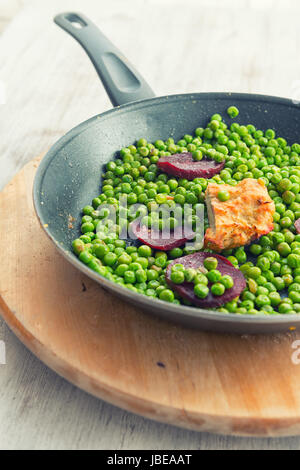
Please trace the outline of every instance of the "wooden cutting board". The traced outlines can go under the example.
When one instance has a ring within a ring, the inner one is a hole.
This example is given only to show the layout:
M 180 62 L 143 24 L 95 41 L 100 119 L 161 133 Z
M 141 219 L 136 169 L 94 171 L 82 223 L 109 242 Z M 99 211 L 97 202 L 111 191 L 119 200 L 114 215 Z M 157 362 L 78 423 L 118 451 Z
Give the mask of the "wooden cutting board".
M 39 225 L 32 204 L 32 182 L 39 160 L 34 160 L 28 164 L 0 194 L 0 236 L 2 251 L 0 267 L 0 311 L 7 324 L 31 351 L 59 374 L 86 391 L 116 405 L 149 418 L 196 430 L 238 435 L 279 436 L 300 434 L 300 365 L 292 361 L 292 355 L 300 358 L 292 343 L 300 337 L 297 331 L 275 336 L 247 336 L 221 335 L 190 330 L 164 322 L 117 299 L 78 271 L 60 256 Z

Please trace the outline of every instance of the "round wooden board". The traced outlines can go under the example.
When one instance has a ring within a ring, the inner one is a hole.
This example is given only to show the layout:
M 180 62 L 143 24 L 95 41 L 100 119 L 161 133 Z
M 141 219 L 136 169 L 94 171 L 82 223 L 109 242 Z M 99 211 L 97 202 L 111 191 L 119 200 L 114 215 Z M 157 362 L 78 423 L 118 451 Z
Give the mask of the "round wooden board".
M 248 336 L 220 335 L 191 330 L 167 323 L 124 303 L 103 290 L 100 286 L 83 275 L 60 256 L 39 225 L 32 204 L 32 184 L 38 161 L 34 160 L 28 164 L 0 194 L 0 234 L 3 253 L 0 269 L 0 310 L 8 325 L 28 348 L 50 367 L 74 384 L 92 394 L 123 408 L 153 419 L 196 430 L 236 435 L 281 436 L 300 434 L 300 366 L 292 363 L 293 343 L 299 335 L 295 332 L 274 336 Z

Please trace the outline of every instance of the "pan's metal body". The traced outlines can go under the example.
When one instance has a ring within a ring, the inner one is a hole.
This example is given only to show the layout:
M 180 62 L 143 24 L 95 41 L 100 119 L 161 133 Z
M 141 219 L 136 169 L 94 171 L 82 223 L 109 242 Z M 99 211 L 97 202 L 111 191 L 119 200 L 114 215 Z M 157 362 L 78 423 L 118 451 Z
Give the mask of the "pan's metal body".
M 183 324 L 187 326 L 209 330 L 236 333 L 272 333 L 282 331 L 288 331 L 290 327 L 300 326 L 300 315 L 259 316 L 227 314 L 196 308 L 170 304 L 131 291 L 100 276 L 80 262 L 71 250 L 71 241 L 80 234 L 80 212 L 100 191 L 100 182 L 103 165 L 113 158 L 117 150 L 130 144 L 141 137 L 146 137 L 150 142 L 159 138 L 166 139 L 171 136 L 176 140 L 184 134 L 193 132 L 196 127 L 206 125 L 208 117 L 217 112 L 226 115 L 226 109 L 231 105 L 237 105 L 240 111 L 240 123 L 253 123 L 259 129 L 274 128 L 278 134 L 284 136 L 290 143 L 299 140 L 300 120 L 300 110 L 298 105 L 287 99 L 258 95 L 227 93 L 199 93 L 168 96 L 137 101 L 123 105 L 96 116 L 76 127 L 59 140 L 50 150 L 40 164 L 34 183 L 34 203 L 37 214 L 43 227 L 60 252 L 75 266 L 108 290 L 128 301 L 163 318 Z M 122 93 L 124 103 L 129 99 L 123 95 L 131 89 L 127 81 Z M 73 229 L 68 227 L 70 215 L 76 219 Z M 153 94 L 147 84 L 143 93 L 149 97 Z M 115 104 L 122 101 L 122 97 L 110 95 Z M 65 21 L 67 13 L 56 18 L 56 22 Z M 78 40 L 74 31 L 68 31 Z M 104 85 L 110 89 L 109 82 Z M 140 94 L 141 87 L 137 87 Z M 63 22 L 62 26 L 67 29 Z

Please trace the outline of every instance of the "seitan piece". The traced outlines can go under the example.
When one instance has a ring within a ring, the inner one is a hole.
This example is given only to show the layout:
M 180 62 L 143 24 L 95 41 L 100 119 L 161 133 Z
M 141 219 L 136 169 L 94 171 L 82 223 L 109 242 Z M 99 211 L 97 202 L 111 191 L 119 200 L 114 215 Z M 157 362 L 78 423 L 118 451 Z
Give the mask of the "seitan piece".
M 207 207 L 210 226 L 206 231 L 204 241 L 204 246 L 218 252 L 224 249 L 230 249 L 249 244 L 254 240 L 270 232 L 273 228 L 273 215 L 275 211 L 275 205 L 269 195 L 266 187 L 263 181 L 250 178 L 246 178 L 234 186 L 223 184 L 209 183 L 205 193 L 205 198 Z M 222 190 L 227 190 L 230 195 L 230 199 L 222 203 L 218 198 L 218 192 Z

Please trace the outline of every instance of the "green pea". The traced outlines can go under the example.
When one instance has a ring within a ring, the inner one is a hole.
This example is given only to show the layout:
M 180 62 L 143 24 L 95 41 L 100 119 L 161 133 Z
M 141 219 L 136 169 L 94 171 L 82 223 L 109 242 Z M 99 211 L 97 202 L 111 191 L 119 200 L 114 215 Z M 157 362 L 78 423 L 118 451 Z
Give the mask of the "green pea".
M 156 202 L 159 204 L 165 204 L 167 201 L 167 195 L 165 194 L 157 194 L 155 197 Z
M 194 161 L 201 161 L 203 157 L 203 155 L 201 151 L 202 150 L 196 149 L 198 150 L 193 151 L 192 156 Z
M 213 284 L 212 283 L 211 289 L 211 293 L 216 296 L 220 296 L 224 294 L 225 290 L 225 287 L 223 283 L 218 282 Z
M 222 275 L 219 270 L 214 269 L 212 270 L 210 270 L 206 275 L 207 279 L 211 282 L 214 283 L 218 283 L 218 281 L 220 281 L 222 277 Z
M 147 280 L 149 281 L 158 279 L 159 275 L 158 271 L 153 269 L 150 269 L 146 271 L 147 276 Z
M 147 257 L 151 256 L 152 252 L 151 248 L 147 245 L 142 245 L 138 248 L 138 252 L 139 256 L 149 258 Z
M 220 282 L 221 283 L 224 285 L 225 289 L 229 289 L 233 287 L 234 283 L 233 278 L 229 275 L 225 275 L 221 277 Z
M 148 282 L 148 287 L 152 289 L 155 289 L 156 293 L 157 288 L 161 285 L 159 281 L 158 280 L 155 280 Z
M 127 246 L 126 249 L 126 251 L 128 255 L 132 255 L 133 253 L 137 252 L 137 248 L 134 246 Z
M 277 187 L 277 189 L 281 192 L 289 191 L 291 189 L 292 185 L 291 181 L 287 178 L 283 178 L 279 183 Z
M 273 282 L 275 276 L 273 272 L 271 271 L 267 271 L 265 272 L 264 273 L 264 277 L 268 280 L 266 281 Z
M 218 261 L 217 258 L 213 257 L 207 257 L 206 259 L 205 257 L 204 264 L 203 262 L 205 268 L 210 271 L 210 270 L 214 270 L 216 269 L 218 265 Z
M 241 302 L 241 307 L 246 309 L 248 311 L 254 308 L 254 302 L 251 300 L 245 300 Z
M 118 259 L 118 264 L 125 264 L 129 265 L 132 261 L 132 257 L 127 253 L 123 253 L 122 255 L 121 253 L 121 257 L 120 255 Z
M 72 242 L 73 251 L 78 255 L 85 250 L 85 246 L 84 242 L 80 239 L 77 239 Z
M 224 202 L 230 199 L 230 195 L 228 191 L 226 190 L 220 190 L 217 195 L 218 199 L 223 202 Z
M 300 244 L 299 241 L 294 241 L 296 242 L 292 242 L 291 245 L 290 244 L 292 250 L 295 251 L 293 250 L 298 249 L 300 248 Z
M 281 267 L 280 274 L 283 275 L 288 274 L 292 274 L 292 268 L 290 268 L 287 264 L 283 264 Z
M 266 287 L 260 286 L 257 289 L 256 294 L 257 296 L 262 295 L 268 295 L 269 293 L 268 289 Z
M 94 227 L 93 223 L 89 222 L 88 222 L 81 224 L 81 232 L 84 234 L 88 232 L 92 232 L 94 231 Z
M 293 308 L 292 305 L 289 304 L 285 302 L 281 303 L 278 307 L 278 312 L 282 314 L 287 314 L 291 312 Z
M 253 266 L 255 267 L 250 267 L 247 273 L 247 275 L 249 278 L 256 279 L 261 275 L 261 269 L 258 267 L 257 267 Z
M 128 270 L 124 272 L 124 281 L 129 284 L 134 284 L 136 281 L 136 277 L 135 272 Z
M 110 253 L 105 254 L 103 258 L 103 262 L 107 265 L 109 266 L 113 266 L 117 260 L 118 258 L 116 254 L 112 252 L 108 252 Z
M 185 270 L 184 273 L 185 280 L 188 282 L 193 282 L 197 274 L 197 270 L 192 268 L 189 268 Z
M 80 262 L 81 260 L 84 264 L 88 264 L 93 259 L 93 255 L 88 251 L 87 250 L 80 252 L 79 256 Z
M 190 204 L 196 204 L 198 201 L 198 199 L 196 195 L 192 192 L 187 192 L 185 198 L 186 202 Z
M 236 257 L 232 256 L 228 256 L 227 258 L 229 262 L 230 261 L 234 266 L 238 266 L 238 259 L 237 261 Z
M 263 307 L 267 305 L 270 305 L 271 303 L 270 297 L 266 295 L 258 295 L 256 298 L 255 302 L 258 307 Z
M 174 300 L 174 293 L 169 289 L 164 289 L 159 295 L 160 300 L 163 300 L 169 302 L 173 302 Z
M 199 273 L 194 277 L 193 281 L 195 285 L 198 284 L 202 284 L 206 285 L 208 284 L 208 280 L 207 276 L 203 273 Z
M 81 219 L 82 224 L 88 223 L 93 221 L 93 220 L 92 216 L 88 215 L 86 215 L 82 217 L 82 221 Z
M 238 116 L 239 112 L 238 108 L 234 106 L 229 106 L 227 110 L 227 114 L 228 114 L 230 118 L 234 118 Z
M 272 238 L 275 244 L 277 244 L 281 243 L 285 241 L 285 237 L 283 233 L 277 232 L 279 233 L 275 232 L 277 233 L 273 233 Z
M 262 236 L 260 239 L 260 243 L 262 247 L 264 247 L 269 248 L 272 244 L 272 242 L 269 236 Z
M 105 244 L 100 244 L 95 246 L 94 251 L 95 255 L 100 259 L 104 258 L 105 255 L 109 253 L 109 249 L 107 245 Z
M 172 266 L 172 271 L 180 270 L 183 271 L 185 270 L 184 266 L 180 263 L 177 263 Z
M 253 266 L 253 263 L 252 262 L 248 262 L 243 264 L 239 267 L 239 268 L 244 275 L 247 275 L 247 273 L 249 269 L 249 268 Z
M 163 268 L 165 267 L 167 263 L 167 259 L 165 257 L 161 256 L 160 256 L 156 258 L 154 263 L 156 267 L 157 266 Z
M 259 286 L 265 286 L 265 285 L 267 282 L 267 278 L 265 276 L 261 275 L 256 278 L 256 282 L 258 285 Z M 265 271 L 264 274 L 266 273 Z
M 282 276 L 282 280 L 283 278 L 286 287 L 290 286 L 293 282 L 293 276 L 290 274 L 285 274 L 283 275 Z
M 285 216 L 287 217 L 283 217 L 280 221 L 280 223 L 281 227 L 286 228 L 287 228 L 291 227 L 292 223 L 293 223 L 291 219 L 292 218 Z
M 244 292 L 242 294 L 242 299 L 245 300 L 249 300 L 254 301 L 255 299 L 255 294 L 252 293 L 248 290 L 244 290 Z
M 260 271 L 268 271 L 270 268 L 270 262 L 268 258 L 266 257 L 260 257 L 257 262 L 256 266 L 262 270 Z
M 128 265 L 128 269 L 134 271 L 134 272 L 140 269 L 141 267 L 139 263 L 133 262 Z
M 269 294 L 269 298 L 272 306 L 278 306 L 282 300 L 279 293 L 277 292 L 270 292 Z
M 282 198 L 283 200 L 286 204 L 290 204 L 294 202 L 296 197 L 294 193 L 291 191 L 286 191 L 282 194 Z
M 245 263 L 247 260 L 247 256 L 245 251 L 243 247 L 239 247 L 235 252 L 235 256 L 239 263 Z
M 172 271 L 170 277 L 172 282 L 174 282 L 176 284 L 182 284 L 185 280 L 185 275 L 184 271 L 180 271 L 178 270 L 176 271 Z
M 115 271 L 117 275 L 123 277 L 125 273 L 128 269 L 128 265 L 126 264 L 121 264 L 117 266 L 116 271 Z
M 273 262 L 270 266 L 271 271 L 276 275 L 280 274 L 281 268 L 281 266 L 279 262 Z
M 181 194 L 175 194 L 174 198 L 174 202 L 178 204 L 183 205 L 185 202 L 185 196 Z
M 133 261 L 138 264 L 144 269 L 148 268 L 149 264 L 149 262 L 147 258 L 137 256 L 134 256 L 135 259 Z M 137 253 L 135 253 L 130 256 L 133 257 L 133 255 L 137 255 Z
M 285 283 L 282 277 L 275 277 L 273 281 L 273 282 L 275 286 L 278 291 L 283 290 L 285 287 Z
M 300 255 L 294 254 L 293 253 L 288 255 L 287 260 L 289 266 L 294 269 L 296 268 L 300 268 Z
M 209 293 L 209 289 L 205 284 L 197 283 L 199 284 L 195 284 L 194 288 L 194 292 L 197 298 L 204 299 Z
M 287 242 L 281 242 L 277 247 L 277 249 L 281 256 L 286 257 L 291 253 L 291 249 Z
M 288 295 L 289 297 L 293 302 L 298 303 L 300 302 L 300 292 L 292 291 L 290 291 Z
M 84 207 L 82 211 L 85 215 L 92 215 L 90 214 L 94 211 L 94 207 L 89 205 L 88 205 Z
M 276 288 L 272 282 L 267 282 L 264 286 L 268 291 L 269 292 L 276 292 Z
M 260 245 L 256 244 L 252 244 L 250 247 L 250 251 L 253 255 L 258 256 L 262 251 L 262 247 Z
M 203 133 L 204 133 L 204 129 L 201 127 L 197 127 L 199 128 L 195 129 L 195 135 L 201 137 L 202 137 Z
M 289 293 L 290 292 L 293 291 L 300 292 L 300 284 L 296 282 L 293 282 L 288 288 Z
M 173 249 L 169 252 L 169 254 L 171 259 L 175 259 L 181 257 L 183 254 L 183 250 L 180 248 L 175 248 Z
M 295 236 L 291 231 L 287 230 L 284 234 L 285 240 L 288 244 L 291 244 L 295 238 Z
M 88 267 L 92 268 L 91 269 L 99 274 L 103 274 L 103 268 L 104 268 L 101 264 L 101 263 L 98 259 L 94 258 L 88 263 Z

